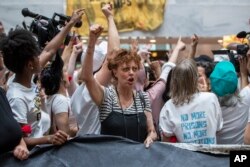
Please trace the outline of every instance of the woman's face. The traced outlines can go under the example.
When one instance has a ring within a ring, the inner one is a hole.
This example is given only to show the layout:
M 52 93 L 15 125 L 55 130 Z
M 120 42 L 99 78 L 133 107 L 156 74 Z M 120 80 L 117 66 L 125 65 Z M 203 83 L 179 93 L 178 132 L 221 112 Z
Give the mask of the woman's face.
M 133 87 L 137 79 L 137 73 L 139 69 L 139 68 L 135 62 L 133 61 L 132 61 L 128 63 L 124 63 L 120 64 L 116 70 L 114 70 L 114 74 L 117 79 L 118 83 L 119 84 L 123 86 Z
M 205 72 L 205 68 L 200 66 L 196 67 L 198 68 L 198 89 L 201 91 L 205 92 L 209 91 L 210 87 L 209 89 L 209 80 L 206 75 Z

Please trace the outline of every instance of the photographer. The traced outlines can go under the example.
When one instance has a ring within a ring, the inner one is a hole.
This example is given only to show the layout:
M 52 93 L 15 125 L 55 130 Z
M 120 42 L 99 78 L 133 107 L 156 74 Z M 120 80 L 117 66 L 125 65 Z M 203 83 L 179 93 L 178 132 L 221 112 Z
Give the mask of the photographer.
M 250 111 L 249 109 L 248 116 L 248 123 L 247 123 L 244 135 L 244 144 L 248 144 L 249 146 L 250 142 Z M 247 65 L 247 75 L 248 73 L 247 77 L 249 76 L 250 72 L 250 48 L 247 53 L 247 55 L 248 61 L 246 67 Z M 249 88 L 250 86 L 248 85 L 247 87 Z M 249 97 L 249 94 L 248 95 Z
M 217 95 L 221 107 L 223 120 L 223 127 L 217 134 L 217 144 L 244 144 L 244 130 L 247 123 L 248 114 L 249 110 L 250 96 L 250 87 L 246 86 L 239 91 L 238 86 L 238 78 L 237 73 L 234 66 L 231 62 L 227 61 L 222 61 L 217 63 L 210 77 L 211 87 L 212 91 Z M 246 69 L 246 65 L 247 57 L 245 57 L 239 60 L 241 77 L 245 77 L 243 75 L 247 73 Z
M 48 114 L 41 110 L 41 100 L 39 96 L 39 87 L 32 82 L 34 74 L 38 74 L 48 61 L 52 59 L 53 56 L 61 45 L 66 36 L 74 25 L 80 20 L 83 14 L 83 9 L 79 9 L 72 13 L 72 16 L 70 20 L 54 38 L 50 41 L 41 52 L 32 33 L 23 29 L 17 29 L 10 31 L 8 35 L 0 41 L 0 49 L 2 52 L 5 64 L 8 69 L 15 73 L 14 81 L 9 86 L 7 93 L 7 97 L 13 112 L 14 117 L 21 126 L 25 142 L 29 146 L 34 146 L 40 144 L 49 144 L 60 145 L 67 141 L 68 135 L 64 132 L 59 130 L 55 134 L 44 136 L 50 127 L 50 118 Z

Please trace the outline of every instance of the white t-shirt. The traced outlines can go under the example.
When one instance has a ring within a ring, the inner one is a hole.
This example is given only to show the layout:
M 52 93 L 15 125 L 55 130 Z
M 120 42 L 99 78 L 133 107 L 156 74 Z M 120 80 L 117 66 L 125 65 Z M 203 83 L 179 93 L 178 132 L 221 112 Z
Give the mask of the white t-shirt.
M 46 104 L 46 110 L 51 116 L 51 112 L 53 112 L 54 115 L 65 112 L 69 114 L 69 125 L 70 127 L 74 127 L 77 126 L 75 115 L 72 113 L 70 105 L 70 98 L 67 97 L 61 94 L 54 94 L 47 99 Z
M 77 134 L 77 136 L 81 135 L 90 134 L 100 134 L 100 128 L 99 111 L 98 107 L 93 101 L 85 84 L 83 82 L 75 91 L 71 98 L 71 107 L 72 111 L 76 118 L 78 124 L 79 130 Z
M 48 98 L 46 102 L 46 111 L 50 114 L 51 114 L 51 110 L 52 111 L 54 115 L 61 113 L 66 112 L 68 113 L 70 109 L 69 102 L 68 103 L 68 98 L 60 94 L 55 94 L 49 97 Z
M 186 103 L 181 106 L 175 106 L 171 99 L 167 101 L 161 111 L 160 116 L 159 125 L 162 132 L 164 136 L 168 137 L 175 136 L 177 137 L 178 142 L 188 143 L 209 144 L 216 144 L 216 132 L 222 128 L 223 124 L 222 115 L 219 103 L 217 97 L 213 93 L 205 92 L 201 92 L 195 94 L 193 98 L 188 104 Z
M 238 102 L 235 106 L 231 107 L 221 107 L 223 119 L 223 126 L 222 130 L 217 133 L 217 143 L 220 144 L 244 144 L 244 132 L 249 118 L 248 116 L 250 109 L 249 111 L 250 99 L 250 87 L 248 86 L 243 89 L 240 92 L 241 101 Z
M 32 132 L 31 131 L 30 137 L 38 138 L 43 136 L 43 134 L 47 132 L 50 126 L 50 118 L 48 114 L 43 111 L 39 108 L 39 104 L 40 102 L 36 91 L 38 90 L 36 85 L 34 84 L 33 83 L 31 88 L 24 87 L 24 86 L 20 84 L 15 82 L 11 82 L 10 84 L 6 95 L 11 106 L 14 117 L 17 121 L 18 122 L 22 124 L 28 124 L 31 126 Z

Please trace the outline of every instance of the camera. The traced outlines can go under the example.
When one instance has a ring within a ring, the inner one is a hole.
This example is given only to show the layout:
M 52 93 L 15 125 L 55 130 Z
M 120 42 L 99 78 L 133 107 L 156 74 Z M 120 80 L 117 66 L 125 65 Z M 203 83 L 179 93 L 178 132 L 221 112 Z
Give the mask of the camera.
M 214 56 L 214 60 L 215 62 L 224 61 L 230 61 L 234 66 L 236 70 L 236 72 L 238 72 L 240 71 L 239 64 L 239 60 L 238 62 L 239 57 L 243 57 L 247 56 L 247 51 L 248 53 L 249 48 L 248 44 L 244 44 L 232 43 L 227 46 L 227 49 L 221 50 L 214 50 L 212 51 Z
M 22 15 L 25 17 L 29 17 L 34 18 L 34 19 L 30 25 L 29 30 L 30 31 L 37 36 L 37 38 L 39 46 L 41 49 L 45 47 L 46 43 L 50 41 L 56 34 L 60 32 L 60 29 L 66 25 L 66 22 L 70 21 L 71 17 L 63 14 L 54 13 L 52 17 L 53 18 L 48 18 L 48 17 L 31 12 L 28 8 L 24 8 L 23 10 L 22 8 Z M 76 27 L 78 28 L 82 26 L 82 22 L 80 21 L 76 23 L 75 26 Z M 69 37 L 66 37 L 64 44 L 67 45 Z
M 239 55 L 246 56 L 247 53 L 249 49 L 249 46 L 246 44 L 238 44 L 236 47 L 237 54 Z

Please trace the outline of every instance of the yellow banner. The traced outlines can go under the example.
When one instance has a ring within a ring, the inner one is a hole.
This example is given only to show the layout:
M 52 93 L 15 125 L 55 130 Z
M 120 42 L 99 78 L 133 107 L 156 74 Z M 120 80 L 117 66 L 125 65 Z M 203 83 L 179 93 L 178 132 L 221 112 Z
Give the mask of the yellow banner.
M 223 36 L 223 39 L 222 44 L 225 49 L 229 44 L 233 43 L 244 44 L 248 44 L 248 39 L 246 38 L 237 38 L 237 36 L 235 35 L 227 35 Z
M 113 5 L 113 11 L 114 17 L 118 31 L 122 32 L 127 31 L 132 31 L 136 29 L 147 31 L 153 30 L 159 27 L 162 23 L 164 19 L 164 14 L 165 4 L 168 0 L 67 0 L 67 9 L 66 13 L 70 16 L 75 9 L 84 8 L 86 13 L 83 17 L 83 24 L 81 28 L 75 29 L 76 33 L 77 33 L 83 36 L 87 36 L 89 29 L 89 21 L 91 25 L 92 24 L 97 23 L 104 27 L 104 32 L 107 32 L 107 21 L 101 10 L 102 6 L 109 2 Z

